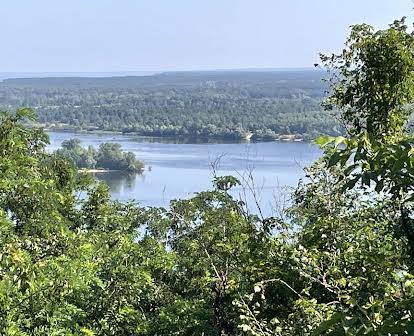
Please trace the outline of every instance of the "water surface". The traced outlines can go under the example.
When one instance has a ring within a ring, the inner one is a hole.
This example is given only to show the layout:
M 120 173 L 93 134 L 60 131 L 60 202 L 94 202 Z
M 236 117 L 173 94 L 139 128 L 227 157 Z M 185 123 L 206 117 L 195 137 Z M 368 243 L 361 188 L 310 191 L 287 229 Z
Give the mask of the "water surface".
M 142 175 L 134 175 L 130 176 L 118 173 L 105 173 L 95 175 L 100 179 L 104 180 L 110 186 L 112 198 L 123 200 L 135 200 L 144 206 L 168 206 L 170 200 L 189 197 L 200 191 L 211 189 L 214 173 L 221 176 L 226 175 L 232 175 L 237 177 L 243 182 L 243 186 L 234 189 L 233 194 L 247 202 L 251 211 L 258 212 L 256 202 L 260 205 L 261 209 L 265 215 L 272 215 L 287 201 L 289 188 L 296 186 L 300 178 L 304 177 L 303 168 L 319 157 L 320 151 L 313 145 L 305 143 L 291 142 L 273 142 L 203 143 L 173 139 L 165 139 L 108 134 L 83 134 L 67 132 L 48 132 L 51 140 L 50 150 L 57 149 L 64 140 L 72 138 L 80 138 L 82 146 L 92 145 L 98 147 L 101 142 L 117 142 L 121 144 L 124 150 L 133 152 L 145 163 L 146 169 Z

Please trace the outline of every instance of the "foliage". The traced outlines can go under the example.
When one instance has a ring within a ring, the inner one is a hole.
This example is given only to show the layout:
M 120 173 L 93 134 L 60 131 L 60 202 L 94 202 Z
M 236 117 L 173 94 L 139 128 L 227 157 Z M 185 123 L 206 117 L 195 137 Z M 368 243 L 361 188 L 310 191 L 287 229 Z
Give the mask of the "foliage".
M 104 143 L 100 144 L 99 149 L 95 150 L 93 146 L 90 146 L 86 149 L 82 147 L 79 139 L 71 139 L 63 141 L 61 148 L 55 151 L 56 155 L 67 159 L 73 162 L 77 168 L 118 170 L 130 172 L 141 172 L 145 166 L 141 161 L 137 160 L 135 154 L 131 152 L 123 152 L 120 144 L 116 143 Z
M 412 56 L 414 45 L 414 37 L 407 27 L 404 17 L 401 21 L 396 20 L 388 29 L 375 32 L 371 26 L 365 24 L 353 26 L 352 31 L 341 54 L 329 56 L 322 55 L 321 59 L 326 68 L 331 72 L 332 95 L 325 102 L 325 106 L 329 107 L 336 106 L 342 111 L 341 115 L 349 134 L 354 137 L 365 131 L 378 141 L 400 135 L 411 111 L 406 108 L 406 104 L 411 103 L 414 96 L 414 60 Z
M 344 176 L 348 181 L 344 187 L 351 188 L 360 182 L 365 188 L 375 188 L 375 192 L 381 192 L 396 201 L 400 210 L 400 230 L 409 241 L 412 249 L 414 248 L 413 224 L 411 219 L 413 175 L 412 171 L 414 162 L 412 157 L 414 144 L 411 134 L 406 133 L 410 110 L 408 104 L 414 100 L 414 61 L 412 56 L 414 47 L 414 37 L 405 24 L 405 19 L 393 23 L 389 29 L 373 33 L 371 27 L 364 25 L 355 27 L 342 56 L 334 56 L 328 65 L 339 71 L 345 79 L 341 79 L 336 85 L 329 101 L 344 109 L 344 119 L 350 122 L 350 138 L 331 138 L 321 139 L 320 143 L 326 150 L 330 166 L 338 164 L 344 169 Z
M 414 100 L 414 62 L 413 58 L 414 38 L 403 20 L 395 21 L 388 29 L 374 32 L 372 27 L 365 25 L 354 26 L 345 48 L 341 54 L 330 57 L 322 56 L 322 61 L 334 74 L 332 82 L 333 87 L 332 94 L 327 101 L 328 107 L 332 104 L 340 109 L 348 132 L 348 137 L 329 138 L 325 136 L 316 142 L 325 149 L 324 162 L 330 173 L 340 171 L 332 181 L 332 185 L 340 185 L 342 194 L 354 189 L 357 198 L 374 207 L 374 211 L 365 222 L 366 227 L 370 227 L 369 220 L 375 220 L 375 226 L 363 235 L 368 242 L 372 240 L 369 236 L 381 232 L 381 236 L 372 241 L 381 242 L 375 246 L 365 246 L 359 253 L 361 258 L 369 255 L 372 250 L 376 253 L 371 257 L 378 266 L 371 264 L 369 269 L 363 264 L 364 274 L 365 290 L 374 285 L 369 296 L 358 294 L 357 298 L 367 300 L 363 306 L 349 301 L 350 308 L 358 307 L 357 311 L 336 312 L 331 319 L 321 324 L 315 334 L 320 334 L 330 330 L 334 330 L 352 334 L 410 334 L 413 329 L 412 315 L 413 300 L 411 282 L 413 247 L 412 210 L 413 162 L 411 158 L 413 144 L 411 135 L 406 133 L 410 114 L 409 104 Z M 372 269 L 376 272 L 375 279 L 367 276 Z M 362 242 L 351 248 L 364 246 Z M 378 267 L 387 267 L 381 272 Z M 381 278 L 383 274 L 382 284 L 377 282 Z M 359 321 L 355 330 L 355 321 Z M 348 213 L 352 211 L 349 205 Z M 344 270 L 350 270 L 349 265 Z

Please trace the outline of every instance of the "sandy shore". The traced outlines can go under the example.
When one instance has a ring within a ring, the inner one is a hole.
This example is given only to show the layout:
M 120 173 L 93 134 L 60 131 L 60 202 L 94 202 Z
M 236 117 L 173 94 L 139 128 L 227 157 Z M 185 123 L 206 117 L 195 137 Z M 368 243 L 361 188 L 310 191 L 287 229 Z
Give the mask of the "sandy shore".
M 81 173 L 103 173 L 116 172 L 121 170 L 117 170 L 101 169 L 89 169 L 83 168 L 85 169 L 78 169 L 78 172 Z

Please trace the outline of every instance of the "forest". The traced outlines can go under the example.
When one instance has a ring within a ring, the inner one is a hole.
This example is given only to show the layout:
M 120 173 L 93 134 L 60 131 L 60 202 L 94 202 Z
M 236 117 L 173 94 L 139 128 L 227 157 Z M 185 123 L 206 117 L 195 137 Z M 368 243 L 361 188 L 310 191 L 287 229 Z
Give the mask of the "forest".
M 366 24 L 354 25 L 342 52 L 336 55 L 321 55 L 321 65 L 331 73 L 330 92 L 324 103 L 325 108 L 339 111 L 347 132 L 340 136 L 321 136 L 314 142 L 325 151 L 320 159 L 306 169 L 307 178 L 301 181 L 292 195 L 291 204 L 277 217 L 263 218 L 245 211 L 245 204 L 232 197 L 229 191 L 240 182 L 233 176 L 215 176 L 212 190 L 201 191 L 192 198 L 172 201 L 168 209 L 150 207 L 144 208 L 135 203 L 112 200 L 107 186 L 77 173 L 73 163 L 62 157 L 46 151 L 49 136 L 40 129 L 28 127 L 28 120 L 35 120 L 35 112 L 27 107 L 2 113 L 0 125 L 0 335 L 203 335 L 207 336 L 254 335 L 312 336 L 329 335 L 413 335 L 414 328 L 414 138 L 407 128 L 414 99 L 414 36 L 403 19 L 397 20 L 386 29 L 378 31 Z
M 314 70 L 281 71 L 257 71 L 177 72 L 163 73 L 149 76 L 100 78 L 47 78 L 7 79 L 0 83 L 0 107 L 11 109 L 31 106 L 37 113 L 39 122 L 49 128 L 56 129 L 116 131 L 148 136 L 156 136 L 241 139 L 247 132 L 252 132 L 255 139 L 313 139 L 322 134 L 339 135 L 343 133 L 343 129 L 337 119 L 337 114 L 323 111 L 320 104 L 328 86 L 322 81 L 325 72 Z

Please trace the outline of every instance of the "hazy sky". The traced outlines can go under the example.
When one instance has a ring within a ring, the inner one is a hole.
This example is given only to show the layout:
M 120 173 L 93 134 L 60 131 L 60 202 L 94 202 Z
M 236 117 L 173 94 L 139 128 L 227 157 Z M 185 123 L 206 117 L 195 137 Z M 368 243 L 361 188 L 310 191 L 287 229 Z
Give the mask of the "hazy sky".
M 412 0 L 1 0 L 0 13 L 0 72 L 93 71 L 133 71 L 286 67 L 309 67 L 315 62 L 319 51 L 330 52 L 340 49 L 351 24 L 366 22 L 380 28 L 404 15 L 413 17 Z

